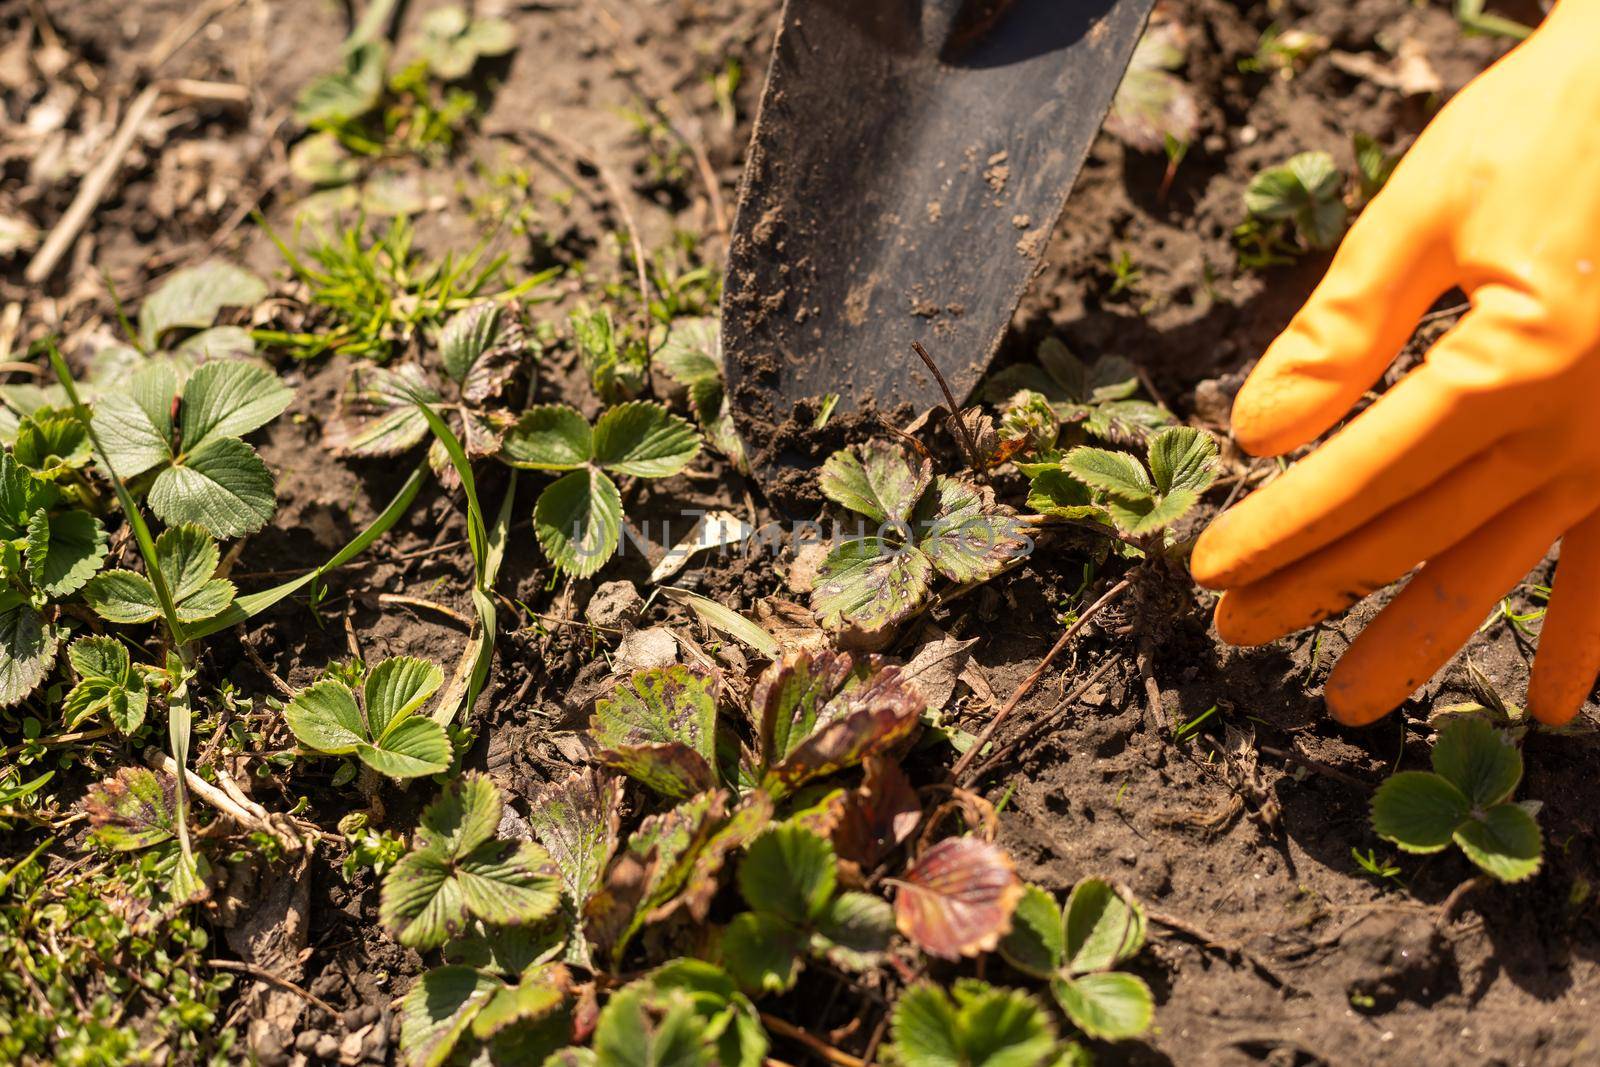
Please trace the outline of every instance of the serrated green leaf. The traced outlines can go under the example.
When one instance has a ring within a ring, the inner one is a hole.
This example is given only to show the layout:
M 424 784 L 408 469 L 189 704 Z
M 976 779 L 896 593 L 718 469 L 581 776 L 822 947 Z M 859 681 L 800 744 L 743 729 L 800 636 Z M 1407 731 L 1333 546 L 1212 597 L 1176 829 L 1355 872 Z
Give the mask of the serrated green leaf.
M 1069 520 L 1086 520 L 1111 525 L 1111 518 L 1104 508 L 1094 503 L 1093 495 L 1087 486 L 1058 468 L 1040 471 L 1032 476 L 1027 506 L 1041 515 Z
M 1533 816 L 1522 805 L 1502 803 L 1491 807 L 1480 816 L 1472 815 L 1454 831 L 1454 839 L 1473 863 L 1500 881 L 1517 882 L 1532 876 L 1541 865 L 1542 849 L 1541 832 Z
M 213 579 L 206 582 L 201 588 L 175 605 L 177 617 L 182 623 L 192 623 L 211 619 L 225 610 L 233 603 L 237 589 L 230 580 Z
M 671 378 L 687 390 L 697 417 L 708 429 L 724 410 L 725 391 L 722 374 L 719 324 L 715 317 L 675 318 L 668 326 L 668 335 L 654 355 L 657 365 Z
M 822 718 L 824 706 L 834 697 L 849 675 L 853 662 L 849 655 L 830 652 L 795 651 L 786 653 L 762 672 L 752 688 L 749 704 L 761 751 L 763 766 L 770 767 L 782 762 L 816 729 Z
M 1128 501 L 1138 501 L 1150 499 L 1155 488 L 1144 468 L 1137 459 L 1125 453 L 1084 446 L 1080 446 L 1067 454 L 1062 461 L 1063 469 L 1087 485 Z
M 370 671 L 364 684 L 364 704 L 371 738 L 381 744 L 387 735 L 421 707 L 444 684 L 443 671 L 433 663 L 416 657 L 400 656 L 385 660 Z
M 796 926 L 810 923 L 823 912 L 833 894 L 836 882 L 836 860 L 831 843 L 811 831 L 792 826 L 781 825 L 772 828 L 752 842 L 739 869 L 738 879 L 741 892 L 747 904 L 756 911 L 768 913 Z
M 97 397 L 91 420 L 93 428 L 104 452 L 119 477 L 129 479 L 171 460 L 173 439 L 172 406 L 178 387 L 177 376 L 168 364 L 154 364 L 140 370 L 130 380 L 126 391 L 113 391 Z
M 413 716 L 393 726 L 378 744 L 359 743 L 354 750 L 362 762 L 388 777 L 399 779 L 419 777 L 441 773 L 449 769 L 453 756 L 453 748 L 443 726 L 429 718 Z
M 501 458 L 511 466 L 531 469 L 554 470 L 574 470 L 584 467 L 594 455 L 594 435 L 587 421 L 576 410 L 565 405 L 549 404 L 530 408 L 522 414 L 515 425 L 506 433 L 501 446 Z
M 235 437 L 213 437 L 198 449 L 183 456 L 180 463 L 161 471 L 146 496 L 152 511 L 169 525 L 192 523 L 219 537 L 236 537 L 255 532 L 265 526 L 277 509 L 273 476 L 252 446 Z
M 1459 715 L 1443 727 L 1431 753 L 1431 761 L 1435 772 L 1460 790 L 1473 808 L 1484 809 L 1508 800 L 1522 777 L 1523 762 L 1520 750 L 1510 735 L 1497 730 L 1484 719 Z
M 901 1061 L 921 1067 L 967 1067 L 970 1061 L 966 1059 L 957 1009 L 944 992 L 932 984 L 922 983 L 907 989 L 897 1001 L 891 1020 L 891 1038 L 894 1049 Z
M 762 786 L 779 797 L 813 779 L 833 774 L 862 762 L 868 756 L 892 751 L 918 729 L 927 704 L 918 691 L 905 682 L 897 666 L 884 667 L 870 660 L 850 675 L 844 688 L 820 711 L 815 729 L 798 744 L 793 746 L 783 761 L 769 768 Z
M 309 748 L 328 754 L 349 754 L 367 740 L 367 731 L 353 692 L 341 681 L 325 678 L 297 692 L 284 709 L 286 721 L 298 741 Z
M 154 588 L 144 576 L 125 570 L 118 569 L 101 573 L 90 579 L 83 588 L 83 595 L 86 601 L 104 620 L 119 624 L 133 624 L 149 622 L 161 617 L 162 611 Z
M 1148 460 L 1151 474 L 1158 492 L 1165 495 L 1181 490 L 1200 494 L 1214 483 L 1218 474 L 1216 459 L 1218 452 L 1215 440 L 1203 431 L 1188 426 L 1175 426 L 1163 430 L 1151 439 L 1148 448 Z
M 820 487 L 827 499 L 880 523 L 909 523 L 914 509 L 931 482 L 933 475 L 931 461 L 925 458 L 912 459 L 904 449 L 880 442 L 872 442 L 857 449 L 834 452 L 825 463 L 820 478 Z
M 31 605 L 24 601 L 0 608 L 0 708 L 13 706 L 34 691 L 43 680 L 54 662 L 59 642 L 59 633 Z
M 433 73 L 441 79 L 448 81 L 466 78 L 481 57 L 503 55 L 512 49 L 516 42 L 515 30 L 509 22 L 499 18 L 472 18 L 464 7 L 448 5 L 430 11 L 421 22 L 418 48 Z
M 494 840 L 502 804 L 498 789 L 482 775 L 468 774 L 425 810 L 413 850 L 401 859 L 385 878 L 380 901 L 380 920 L 406 945 L 422 950 L 437 947 L 464 928 L 471 917 L 493 924 L 510 925 L 535 922 L 552 914 L 560 901 L 559 885 L 546 853 L 534 843 Z
M 651 996 L 649 991 L 638 983 L 614 994 L 600 1013 L 593 1041 L 593 1049 L 598 1063 L 611 1067 L 717 1067 L 719 1060 L 713 1036 L 706 1021 L 697 1013 L 693 999 L 684 992 Z
M 591 734 L 602 749 L 599 758 L 605 763 L 639 779 L 666 796 L 680 799 L 706 790 L 714 784 L 716 702 L 711 693 L 711 680 L 680 665 L 637 672 L 609 698 L 598 701 L 590 726 Z
M 1152 500 L 1125 502 L 1113 496 L 1104 505 L 1118 527 L 1131 534 L 1140 535 L 1153 533 L 1162 529 L 1186 515 L 1198 502 L 1198 494 L 1186 489 L 1177 489 L 1165 496 Z
M 1012 966 L 1035 977 L 1048 979 L 1061 969 L 1066 960 L 1066 942 L 1063 912 L 1052 895 L 1035 885 L 1027 883 L 1013 913 L 1011 929 L 999 943 L 998 950 Z
M 69 729 L 74 728 L 91 716 L 104 712 L 116 728 L 126 736 L 137 730 L 142 723 L 147 709 L 148 696 L 142 678 L 133 670 L 127 649 L 116 638 L 89 636 L 74 641 L 68 650 L 69 660 L 80 679 L 64 700 L 64 711 Z
M 31 579 L 36 588 L 50 598 L 61 598 L 79 590 L 101 568 L 108 550 L 108 537 L 101 522 L 87 512 L 75 510 L 60 513 L 44 523 L 44 552 L 37 552 L 31 542 L 28 553 Z M 44 517 L 44 511 L 35 514 Z
M 120 769 L 114 777 L 103 781 L 89 791 L 83 802 L 96 840 L 103 846 L 116 851 L 136 851 L 174 838 L 177 828 L 176 782 L 171 777 L 143 767 L 132 766 Z
M 502 309 L 496 303 L 485 301 L 473 305 L 453 315 L 441 330 L 438 344 L 440 360 L 446 374 L 459 385 L 464 383 L 474 366 L 495 343 L 500 331 Z
M 928 983 L 916 985 L 901 995 L 891 1019 L 891 1038 L 900 1061 L 920 1067 L 1040 1067 L 1056 1047 L 1056 1036 L 1048 1017 L 1033 998 L 1019 991 L 996 988 L 970 979 L 957 982 L 955 1002 L 943 991 Z
M 993 577 L 1027 550 L 1028 544 L 1020 534 L 1015 513 L 1011 509 L 995 503 L 992 490 L 955 478 L 940 476 L 918 512 L 917 547 L 946 578 L 959 583 L 980 582 Z
M 212 325 L 218 313 L 225 307 L 248 307 L 264 299 L 268 291 L 266 284 L 254 275 L 234 265 L 218 261 L 210 261 L 197 266 L 181 269 L 167 276 L 141 306 L 139 314 L 140 341 L 146 350 L 158 349 L 166 332 L 178 328 L 201 329 Z
M 1122 972 L 1105 972 L 1071 978 L 1059 977 L 1052 981 L 1051 988 L 1059 1004 L 1076 1026 L 1090 1037 L 1105 1040 L 1117 1040 L 1134 1037 L 1145 1032 L 1153 1019 L 1154 1005 L 1153 997 L 1146 983 L 1136 976 Z
M 634 401 L 609 408 L 596 422 L 593 433 L 594 460 L 602 466 L 615 472 L 648 478 L 662 478 L 677 473 L 686 467 L 699 452 L 700 437 L 690 423 L 669 413 L 661 405 L 644 401 Z
M 214 575 L 220 563 L 220 551 L 214 539 L 201 528 L 192 525 L 176 527 L 165 531 L 155 540 L 157 565 L 175 600 L 183 600 L 201 589 Z
M 18 463 L 9 452 L 0 452 L 0 537 L 10 540 L 24 535 L 33 516 L 37 511 L 53 504 L 58 498 L 57 491 Z
M 469 967 L 448 964 L 426 972 L 409 990 L 401 1004 L 401 1046 L 409 1067 L 442 1067 L 478 1014 L 496 993 L 505 988 L 504 984 Z
M 257 363 L 237 360 L 221 360 L 203 364 L 194 371 L 183 388 L 180 418 L 181 447 L 185 453 L 192 453 L 217 440 L 230 437 L 240 438 L 273 420 L 285 410 L 293 398 L 293 390 L 284 385 L 273 371 Z
M 13 458 L 42 478 L 53 481 L 70 471 L 86 467 L 92 458 L 92 443 L 83 424 L 74 414 L 41 410 L 20 420 L 13 445 Z
M 472 1033 L 481 1040 L 487 1040 L 515 1025 L 528 1024 L 554 1015 L 565 1005 L 567 973 L 564 968 L 556 965 L 543 967 L 537 971 L 523 976 L 516 985 L 500 989 L 472 1022 Z
M 1408 852 L 1429 853 L 1441 851 L 1449 845 L 1456 830 L 1471 815 L 1471 802 L 1460 790 L 1438 774 L 1416 771 L 1403 771 L 1392 776 L 1379 786 L 1372 803 L 1372 824 L 1377 833 Z
M 1136 901 L 1102 879 L 1086 878 L 1075 886 L 1064 909 L 1065 957 L 1067 965 L 1075 975 L 1106 970 L 1138 953 L 1146 938 L 1144 912 Z
M 743 989 L 755 996 L 782 993 L 792 988 L 798 977 L 805 939 L 797 929 L 774 915 L 756 912 L 746 912 L 735 916 L 723 932 L 721 947 L 723 965 Z
M 550 485 L 540 495 L 535 506 L 534 519 L 536 536 L 546 556 L 562 571 L 575 577 L 587 577 L 600 569 L 615 553 L 620 540 L 622 509 L 620 493 L 608 476 L 597 470 L 574 470 Z
M 191 364 L 201 364 L 213 360 L 232 360 L 249 358 L 255 354 L 255 342 L 249 330 L 243 327 L 227 325 L 205 329 L 183 340 L 174 350 L 174 356 Z
M 390 368 L 358 367 L 352 370 L 341 398 L 338 416 L 327 432 L 328 443 L 342 454 L 360 456 L 397 456 L 420 444 L 429 434 L 427 418 L 416 404 L 417 398 L 430 405 L 439 403 L 444 399 L 418 365 L 408 363 Z
M 910 615 L 928 595 L 935 569 L 931 560 L 914 546 L 896 545 L 876 536 L 846 540 L 829 552 L 818 572 L 818 582 L 810 601 L 821 625 L 833 631 L 852 631 L 865 636 L 864 644 L 873 645 L 876 638 Z

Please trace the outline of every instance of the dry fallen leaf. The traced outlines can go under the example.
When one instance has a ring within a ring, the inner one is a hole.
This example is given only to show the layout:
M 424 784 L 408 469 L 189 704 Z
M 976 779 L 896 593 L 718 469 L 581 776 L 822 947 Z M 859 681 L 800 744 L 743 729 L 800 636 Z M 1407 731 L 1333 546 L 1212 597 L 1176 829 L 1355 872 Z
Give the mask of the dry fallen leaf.
M 894 906 L 897 926 L 901 933 L 930 955 L 953 960 L 991 950 L 1010 929 L 1012 914 L 1025 889 L 1009 856 L 1002 849 L 972 836 L 945 839 L 928 850 L 896 884 L 897 890 Z
M 970 648 L 977 643 L 978 638 L 959 640 L 951 636 L 936 625 L 930 624 L 926 628 L 927 637 L 902 669 L 901 678 L 923 697 L 930 709 L 936 712 L 943 710 L 953 697 L 958 679 L 970 658 Z
M 669 550 L 651 572 L 649 582 L 658 583 L 678 573 L 687 565 L 691 557 L 698 553 L 742 542 L 751 536 L 753 528 L 730 512 L 718 510 L 702 515 L 686 537 Z
M 1409 38 L 1401 42 L 1392 60 L 1386 61 L 1369 54 L 1334 51 L 1329 54 L 1329 61 L 1342 72 L 1367 80 L 1380 87 L 1395 90 L 1406 96 L 1434 94 L 1443 90 L 1443 81 L 1429 59 L 1426 46 L 1416 39 Z

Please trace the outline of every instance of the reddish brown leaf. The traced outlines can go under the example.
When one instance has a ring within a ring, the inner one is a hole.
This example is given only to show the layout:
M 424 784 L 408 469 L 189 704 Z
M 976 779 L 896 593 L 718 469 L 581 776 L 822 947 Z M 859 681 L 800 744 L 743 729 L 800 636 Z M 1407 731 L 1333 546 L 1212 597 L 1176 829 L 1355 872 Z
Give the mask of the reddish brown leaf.
M 769 794 L 758 789 L 747 795 L 724 823 L 706 842 L 695 857 L 688 881 L 676 903 L 686 908 L 696 922 L 705 923 L 713 899 L 721 884 L 719 876 L 731 851 L 744 846 L 767 827 L 773 817 L 773 802 Z
M 970 836 L 944 839 L 926 852 L 896 885 L 895 913 L 898 930 L 928 954 L 951 960 L 991 950 L 1010 929 L 1012 914 L 1025 889 L 1008 854 L 994 845 Z
M 896 763 L 881 757 L 869 757 L 865 762 L 866 774 L 861 787 L 845 796 L 832 837 L 836 853 L 840 859 L 869 869 L 877 864 L 895 847 L 907 839 L 917 826 L 921 813 L 920 801 L 909 781 Z

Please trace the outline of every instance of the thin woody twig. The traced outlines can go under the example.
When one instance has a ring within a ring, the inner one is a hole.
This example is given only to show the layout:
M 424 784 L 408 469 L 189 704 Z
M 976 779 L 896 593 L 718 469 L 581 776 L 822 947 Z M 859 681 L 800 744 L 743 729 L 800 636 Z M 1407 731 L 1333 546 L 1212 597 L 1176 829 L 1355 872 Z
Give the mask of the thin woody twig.
M 802 1029 L 782 1019 L 763 1011 L 760 1015 L 762 1023 L 769 1029 L 804 1046 L 824 1061 L 837 1067 L 867 1067 L 866 1062 L 856 1057 L 837 1049 Z
M 206 960 L 206 965 L 214 969 L 234 971 L 273 985 L 298 996 L 327 1014 L 334 1019 L 340 1019 L 341 1013 L 326 1001 L 288 980 L 257 966 L 240 961 L 221 959 Z
M 1046 654 L 1035 669 L 1016 689 L 1006 703 L 990 720 L 987 726 L 952 769 L 951 778 L 962 783 L 964 773 L 986 746 L 994 733 L 1043 675 L 1050 665 L 1076 634 L 1102 610 L 1131 586 L 1131 579 L 1124 578 L 1113 586 L 1082 613 L 1066 630 Z
M 1041 731 L 1057 723 L 1082 697 L 1085 693 L 1119 661 L 1113 657 L 1108 657 L 1053 709 L 1051 713 L 1023 730 L 1018 736 L 1007 742 L 971 776 L 975 782 L 980 780 L 995 769 L 1020 745 Z

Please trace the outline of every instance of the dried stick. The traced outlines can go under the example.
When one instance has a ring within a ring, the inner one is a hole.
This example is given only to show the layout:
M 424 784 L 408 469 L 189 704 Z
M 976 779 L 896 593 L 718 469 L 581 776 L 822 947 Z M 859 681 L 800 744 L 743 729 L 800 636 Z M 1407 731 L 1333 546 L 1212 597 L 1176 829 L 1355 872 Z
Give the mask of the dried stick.
M 341 1013 L 329 1003 L 292 982 L 257 966 L 240 961 L 221 959 L 211 959 L 206 961 L 206 965 L 214 969 L 234 971 L 273 985 L 298 996 L 327 1014 L 336 1020 L 341 1018 Z
M 24 277 L 29 284 L 39 284 L 49 277 L 72 246 L 105 195 L 111 182 L 115 177 L 141 126 L 149 117 L 161 95 L 160 85 L 152 85 L 145 88 L 129 107 L 104 154 L 84 180 L 77 193 L 25 270 Z
M 1039 732 L 1059 722 L 1087 691 L 1119 661 L 1112 657 L 1107 657 L 1093 672 L 1059 703 L 1051 713 L 1024 729 L 1018 736 L 1007 742 L 971 776 L 973 781 L 978 781 L 997 768 L 1016 748 Z
M 994 733 L 1043 675 L 1053 661 L 1077 633 L 1103 609 L 1111 603 L 1131 586 L 1131 579 L 1124 578 L 1113 586 L 1082 613 L 1062 635 L 1047 653 L 1036 668 L 1016 689 L 1006 703 L 992 718 L 977 739 L 952 769 L 951 776 L 958 782 L 962 782 L 964 772 L 983 750 Z
M 867 1067 L 865 1061 L 841 1051 L 815 1037 L 806 1031 L 766 1012 L 759 1014 L 763 1025 L 782 1036 L 797 1042 L 826 1062 L 841 1067 Z
M 926 365 L 934 376 L 946 400 L 950 418 L 958 437 L 962 441 L 967 452 L 969 465 L 975 470 L 979 470 L 979 455 L 976 443 L 969 428 L 962 419 L 958 405 L 946 381 L 937 365 L 920 341 L 913 340 L 912 345 L 913 349 Z
M 1258 749 L 1261 753 L 1293 763 L 1306 769 L 1370 794 L 1375 788 L 1367 782 L 1331 766 L 1302 755 L 1293 750 L 1258 744 Z
M 399 594 L 379 594 L 378 601 L 381 605 L 408 607 L 415 610 L 433 612 L 450 619 L 470 629 L 474 625 L 474 621 L 458 611 L 433 601 Z

